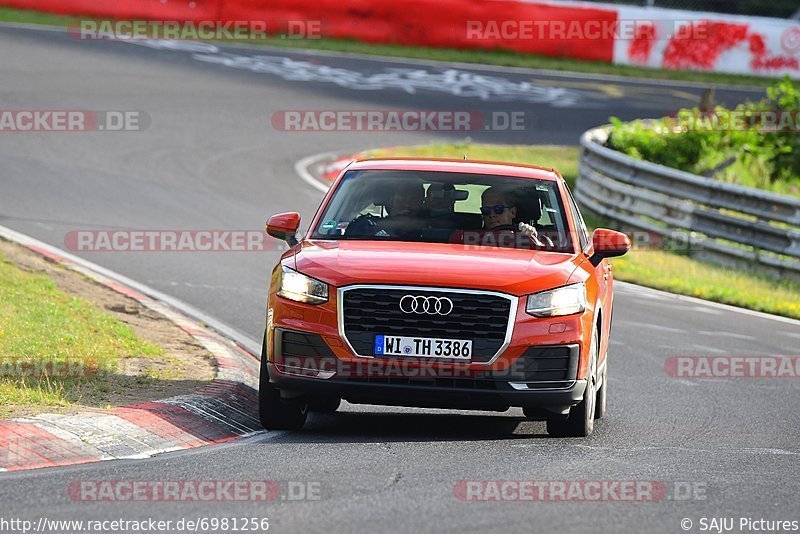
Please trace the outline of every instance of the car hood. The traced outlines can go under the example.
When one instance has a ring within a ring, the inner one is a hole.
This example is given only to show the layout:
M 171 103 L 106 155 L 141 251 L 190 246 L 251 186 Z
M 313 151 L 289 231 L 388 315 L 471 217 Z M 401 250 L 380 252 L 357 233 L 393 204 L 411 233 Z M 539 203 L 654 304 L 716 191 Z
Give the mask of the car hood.
M 330 240 L 321 241 L 307 240 L 302 243 L 294 257 L 294 268 L 303 273 L 338 287 L 356 284 L 386 284 L 465 288 L 497 291 L 520 296 L 566 284 L 579 262 L 577 255 L 559 253 L 492 247 L 467 246 L 456 244 Z

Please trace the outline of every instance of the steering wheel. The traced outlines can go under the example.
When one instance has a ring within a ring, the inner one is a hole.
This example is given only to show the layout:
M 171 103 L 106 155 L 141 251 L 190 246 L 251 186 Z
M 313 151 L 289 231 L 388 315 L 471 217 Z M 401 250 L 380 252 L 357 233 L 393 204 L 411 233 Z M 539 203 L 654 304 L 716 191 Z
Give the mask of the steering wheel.
M 357 217 L 349 223 L 345 231 L 344 235 L 348 237 L 371 237 L 377 235 L 382 230 L 382 226 L 379 223 L 380 219 L 370 214 L 365 214 Z
M 516 225 L 510 224 L 502 224 L 504 225 L 499 225 L 490 229 L 486 230 L 492 232 L 497 231 L 510 230 L 515 231 L 519 231 L 519 229 Z

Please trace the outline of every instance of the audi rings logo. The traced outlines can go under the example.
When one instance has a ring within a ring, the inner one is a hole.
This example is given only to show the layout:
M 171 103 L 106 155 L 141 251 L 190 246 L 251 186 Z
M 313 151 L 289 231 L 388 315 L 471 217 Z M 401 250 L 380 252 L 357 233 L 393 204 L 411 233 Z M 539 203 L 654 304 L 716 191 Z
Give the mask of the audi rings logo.
M 400 308 L 403 313 L 409 314 L 413 313 L 445 316 L 450 314 L 453 310 L 454 306 L 452 301 L 446 297 L 423 296 L 405 295 L 400 299 Z

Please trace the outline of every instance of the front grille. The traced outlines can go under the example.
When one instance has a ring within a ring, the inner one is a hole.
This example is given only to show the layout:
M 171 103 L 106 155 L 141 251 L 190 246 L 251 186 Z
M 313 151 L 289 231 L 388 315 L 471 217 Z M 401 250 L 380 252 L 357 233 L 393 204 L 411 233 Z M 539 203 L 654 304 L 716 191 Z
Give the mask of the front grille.
M 504 345 L 512 304 L 510 298 L 487 293 L 464 291 L 455 292 L 421 288 L 405 289 L 371 287 L 342 290 L 343 322 L 345 336 L 357 354 L 364 356 L 374 356 L 374 339 L 377 334 L 404 336 L 473 340 L 472 362 L 488 362 Z M 400 300 L 406 295 L 419 296 L 448 297 L 453 303 L 452 312 L 445 316 L 420 313 L 404 313 L 400 308 Z

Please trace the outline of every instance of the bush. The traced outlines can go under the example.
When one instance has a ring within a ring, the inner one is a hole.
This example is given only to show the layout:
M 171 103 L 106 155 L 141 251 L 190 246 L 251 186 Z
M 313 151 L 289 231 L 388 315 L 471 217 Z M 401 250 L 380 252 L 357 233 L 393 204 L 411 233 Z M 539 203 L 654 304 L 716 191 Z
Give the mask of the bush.
M 696 108 L 680 110 L 676 116 L 650 121 L 637 120 L 626 124 L 615 118 L 611 118 L 612 127 L 607 146 L 636 158 L 732 183 L 800 196 L 800 91 L 788 76 L 768 89 L 766 97 L 760 101 L 742 103 L 732 110 L 719 106 L 709 113 Z

